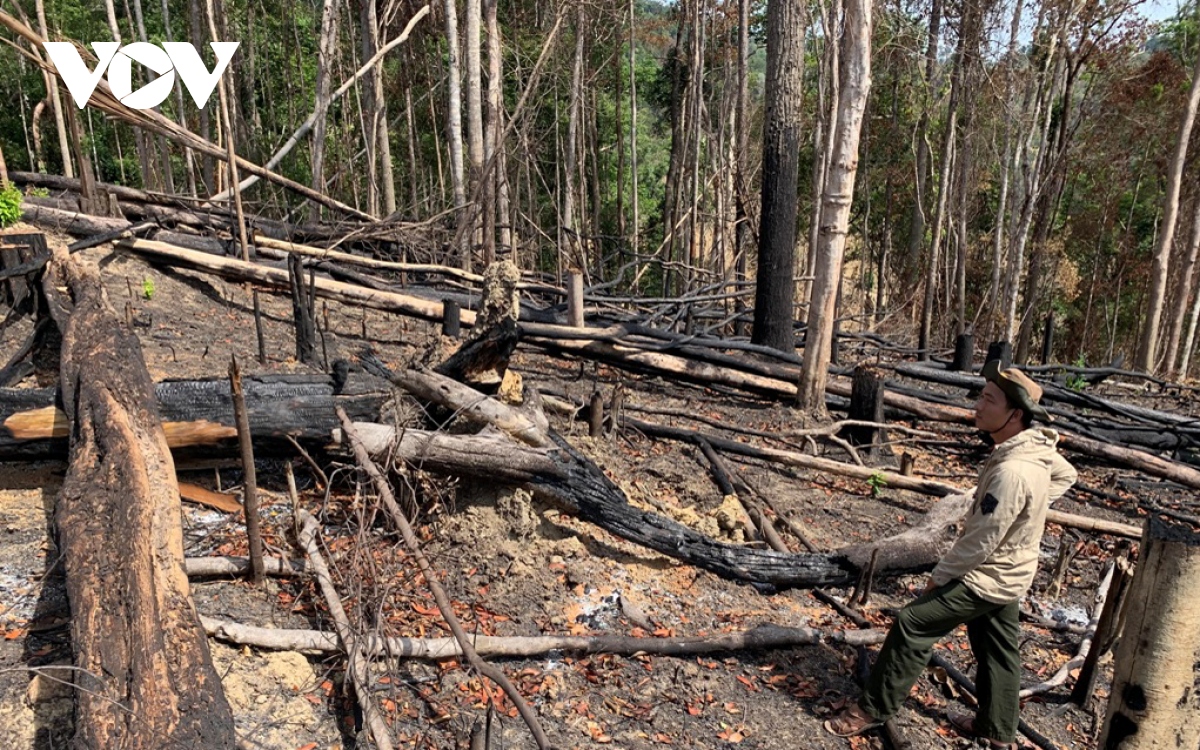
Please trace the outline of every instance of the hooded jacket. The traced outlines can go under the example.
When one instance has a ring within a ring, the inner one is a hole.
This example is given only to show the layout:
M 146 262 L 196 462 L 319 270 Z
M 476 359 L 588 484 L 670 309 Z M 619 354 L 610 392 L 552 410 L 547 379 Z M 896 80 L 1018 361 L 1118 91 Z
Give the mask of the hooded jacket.
M 932 581 L 939 586 L 959 578 L 981 598 L 996 603 L 1017 601 L 1030 587 L 1037 571 L 1042 534 L 1049 504 L 1063 495 L 1077 479 L 1077 472 L 1056 450 L 1057 432 L 1046 428 L 1029 428 L 998 445 L 981 470 L 971 509 L 959 538 L 933 571 Z

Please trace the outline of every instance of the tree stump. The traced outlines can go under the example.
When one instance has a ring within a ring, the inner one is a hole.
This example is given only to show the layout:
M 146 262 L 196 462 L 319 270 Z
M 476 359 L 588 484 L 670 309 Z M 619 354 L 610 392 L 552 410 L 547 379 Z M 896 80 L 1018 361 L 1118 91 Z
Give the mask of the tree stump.
M 1148 517 L 1142 539 L 1139 562 L 1130 589 L 1127 617 L 1114 662 L 1114 675 L 1105 724 L 1098 747 L 1125 750 L 1168 748 L 1195 748 L 1200 746 L 1200 687 L 1195 666 L 1200 663 L 1200 597 L 1200 532 L 1184 522 L 1153 514 Z
M 969 372 L 971 369 L 974 350 L 974 336 L 970 333 L 964 333 L 957 336 L 955 344 L 954 358 L 949 370 L 964 372 Z
M 568 325 L 577 328 L 585 327 L 584 302 L 584 292 L 583 275 L 580 271 L 572 270 L 569 275 L 568 298 Z
M 1006 341 L 996 341 L 989 344 L 985 361 L 1000 360 L 1001 365 L 1001 369 L 1008 368 L 1012 362 L 1012 346 L 1010 342 Z
M 884 380 L 879 370 L 863 365 L 858 365 L 854 369 L 848 419 L 875 422 L 884 422 L 884 397 L 885 393 Z M 871 458 L 878 455 L 881 443 L 885 441 L 884 431 L 880 428 L 865 426 L 854 426 L 845 428 L 844 437 L 855 446 L 867 446 L 866 452 Z
M 155 750 L 178 747 L 232 750 L 237 746 L 232 713 L 211 660 L 207 640 L 193 605 L 184 566 L 179 494 L 173 464 L 154 399 L 154 390 L 136 337 L 121 325 L 107 300 L 98 272 L 69 258 L 64 249 L 57 249 L 43 281 L 46 299 L 63 336 L 61 373 L 62 401 L 70 423 L 70 464 L 57 501 L 55 520 L 65 569 L 71 612 L 71 635 L 77 671 L 75 750 Z
M 37 269 L 29 265 L 49 254 L 44 234 L 40 233 L 24 233 L 20 234 L 9 234 L 0 236 L 0 272 L 10 271 L 14 274 L 7 278 L 0 290 L 0 301 L 15 309 L 30 296 L 29 284 L 26 278 L 26 273 L 31 273 Z M 2 274 L 1 279 L 9 274 Z

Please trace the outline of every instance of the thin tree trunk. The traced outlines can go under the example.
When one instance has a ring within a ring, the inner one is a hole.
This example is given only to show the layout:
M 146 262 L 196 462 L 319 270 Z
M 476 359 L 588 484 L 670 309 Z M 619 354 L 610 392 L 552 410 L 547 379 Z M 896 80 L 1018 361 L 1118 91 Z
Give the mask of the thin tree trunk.
M 795 241 L 800 138 L 799 126 L 802 95 L 804 50 L 803 27 L 803 4 L 797 0 L 775 0 L 768 4 L 767 16 L 766 111 L 764 124 L 762 194 L 759 256 L 752 342 L 790 353 L 794 351 L 794 305 Z
M 487 37 L 488 67 L 488 108 L 485 129 L 486 141 L 485 145 L 486 163 L 491 162 L 490 174 L 485 175 L 491 186 L 492 201 L 485 204 L 486 217 L 491 222 L 492 230 L 485 233 L 485 262 L 489 264 L 496 260 L 496 241 L 508 252 L 512 247 L 504 141 L 505 130 L 502 85 L 501 31 L 498 23 L 497 10 L 498 0 L 484 0 L 484 8 Z
M 1200 194 L 1194 200 L 1194 208 L 1187 254 L 1180 259 L 1182 266 L 1176 273 L 1177 278 L 1174 309 L 1169 322 L 1166 340 L 1164 371 L 1167 377 L 1177 377 L 1181 379 L 1184 374 L 1179 371 L 1176 366 L 1180 359 L 1179 347 L 1184 321 L 1187 316 L 1188 307 L 1196 263 L 1200 252 Z
M 483 63 L 481 55 L 482 9 L 481 0 L 467 0 L 465 8 L 466 62 L 467 87 L 466 91 L 467 127 L 467 144 L 469 164 L 467 191 L 475 191 L 482 174 L 485 155 L 483 113 L 483 86 L 482 81 Z M 478 245 L 482 240 L 482 231 L 478 216 L 472 242 Z
M 835 129 L 831 130 L 833 149 L 822 204 L 818 250 L 804 359 L 797 396 L 799 407 L 818 415 L 825 415 L 825 390 L 836 318 L 836 306 L 857 170 L 860 135 L 871 86 L 871 52 L 872 0 L 847 0 L 844 13 L 841 70 L 841 91 Z
M 60 151 L 63 164 L 63 173 L 65 177 L 71 178 L 75 177 L 75 170 L 73 164 L 68 132 L 60 89 L 55 78 L 48 73 L 43 75 L 49 95 L 55 119 Z M 47 28 L 44 0 L 35 0 L 40 35 L 47 40 L 51 39 Z
M 925 205 L 926 201 L 930 152 L 928 141 L 929 113 L 935 99 L 937 55 L 940 38 L 940 27 L 942 11 L 942 0 L 933 0 L 930 13 L 925 63 L 924 88 L 921 113 L 914 138 L 916 151 L 914 204 L 911 212 L 906 265 L 911 278 L 915 278 L 926 228 Z
M 1158 244 L 1155 250 L 1149 288 L 1147 316 L 1144 323 L 1135 365 L 1140 370 L 1151 373 L 1157 370 L 1158 347 L 1162 314 L 1165 305 L 1171 257 L 1179 207 L 1182 177 L 1191 133 L 1200 101 L 1200 57 L 1197 57 L 1188 100 L 1181 124 L 1173 158 L 1169 166 L 1166 194 L 1164 200 L 1163 218 Z
M 565 166 L 565 188 L 563 195 L 559 252 L 566 253 L 568 269 L 585 272 L 587 268 L 583 239 L 579 234 L 580 223 L 576 221 L 576 204 L 577 186 L 579 182 L 578 148 L 584 53 L 584 8 L 582 4 L 576 8 L 575 44 L 570 87 L 567 136 L 564 148 Z
M 469 234 L 461 231 L 468 216 L 464 177 L 464 166 L 462 122 L 461 66 L 460 62 L 456 0 L 445 0 L 447 57 L 448 105 L 446 134 L 447 138 L 454 206 L 457 218 L 458 236 L 462 237 L 461 265 L 464 270 L 470 271 L 472 266 L 472 248 Z
M 640 206 L 638 172 L 638 156 L 637 152 L 638 116 L 636 74 L 636 32 L 637 18 L 634 0 L 629 0 L 630 27 L 629 32 L 629 86 L 630 108 L 630 168 L 632 195 L 631 202 L 632 219 L 630 229 L 631 234 L 630 238 L 632 255 L 636 259 L 639 252 L 640 222 L 639 210 Z
M 940 253 L 948 198 L 951 186 L 951 178 L 958 110 L 958 100 L 961 95 L 963 37 L 960 33 L 959 49 L 956 53 L 946 127 L 942 144 L 942 160 L 938 184 L 938 202 L 934 220 L 934 227 L 930 247 L 920 326 L 918 347 L 921 359 L 926 360 L 931 357 L 931 331 L 934 299 L 937 291 Z
M 739 0 L 738 44 L 736 122 L 735 182 L 734 186 L 736 210 L 735 241 L 735 291 L 745 291 L 744 283 L 748 277 L 748 258 L 753 240 L 749 217 L 746 204 L 749 198 L 749 181 L 747 173 L 749 156 L 749 124 L 748 101 L 749 78 L 748 73 L 750 48 L 749 37 L 749 0 Z M 739 296 L 735 300 L 735 309 L 739 315 L 734 327 L 735 335 L 744 336 L 748 333 L 748 327 L 744 317 L 747 311 L 745 297 Z
M 315 116 L 312 150 L 312 188 L 318 192 L 325 194 L 325 175 L 324 166 L 326 133 L 327 125 L 326 116 L 330 102 L 330 95 L 333 63 L 337 48 L 338 18 L 338 0 L 324 0 L 320 30 L 316 80 Z M 320 206 L 314 203 L 310 205 L 310 220 L 315 222 L 320 220 Z M 231 186 L 236 186 L 238 182 L 230 181 Z
M 1016 0 L 1010 27 L 1010 37 L 1005 62 L 1005 77 L 1003 107 L 1003 151 L 1001 167 L 1001 180 L 997 211 L 994 218 L 991 283 L 988 293 L 990 297 L 989 307 L 992 312 L 990 317 L 994 320 L 1002 302 L 1001 285 L 1002 252 L 1004 245 L 1004 228 L 1007 220 L 1008 202 L 1010 183 L 1010 170 L 1013 159 L 1013 145 L 1012 130 L 1014 83 L 1014 67 L 1017 61 L 1017 47 L 1024 0 Z
M 194 153 L 191 148 L 184 146 L 184 153 L 185 168 L 188 180 L 189 194 L 193 197 L 199 197 Z M 184 107 L 183 86 L 175 86 L 174 91 L 176 113 L 176 120 L 182 128 L 188 129 L 186 113 Z M 161 0 L 161 6 L 164 35 L 164 39 L 169 42 L 174 41 L 173 32 L 171 26 L 169 4 L 169 0 Z

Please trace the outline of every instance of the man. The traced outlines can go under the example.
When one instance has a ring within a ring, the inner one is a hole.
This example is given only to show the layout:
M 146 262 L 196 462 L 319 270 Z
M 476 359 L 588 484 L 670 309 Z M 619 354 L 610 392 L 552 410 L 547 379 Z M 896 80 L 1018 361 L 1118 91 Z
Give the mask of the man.
M 898 711 L 931 657 L 934 644 L 964 622 L 978 666 L 976 680 L 979 705 L 975 716 L 951 716 L 951 722 L 961 731 L 978 736 L 997 748 L 1014 747 L 1019 717 L 1020 673 L 1018 603 L 1035 579 L 1046 512 L 1050 503 L 1062 496 L 1077 478 L 1076 470 L 1056 452 L 1057 432 L 1032 426 L 1033 418 L 1050 419 L 1039 403 L 1043 389 L 1023 373 L 1012 368 L 1001 371 L 998 361 L 989 361 L 982 371 L 987 382 L 974 408 L 975 426 L 990 435 L 996 448 L 981 470 L 973 502 L 960 537 L 933 571 L 922 595 L 903 609 L 888 634 L 862 697 L 825 723 L 825 729 L 838 736 L 854 736 L 879 726 Z

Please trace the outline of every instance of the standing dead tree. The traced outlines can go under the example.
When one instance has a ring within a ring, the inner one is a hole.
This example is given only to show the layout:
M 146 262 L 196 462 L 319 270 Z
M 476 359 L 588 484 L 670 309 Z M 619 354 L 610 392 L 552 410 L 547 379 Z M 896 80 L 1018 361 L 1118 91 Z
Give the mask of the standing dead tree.
M 56 521 L 66 571 L 77 677 L 77 726 L 73 747 L 80 749 L 236 748 L 235 726 L 193 604 L 184 568 L 178 492 L 173 463 L 153 396 L 153 388 L 136 336 L 121 326 L 104 293 L 98 272 L 70 259 L 65 250 L 58 249 L 42 283 L 54 320 L 62 331 L 61 378 L 64 407 L 71 426 L 70 465 L 57 501 Z

